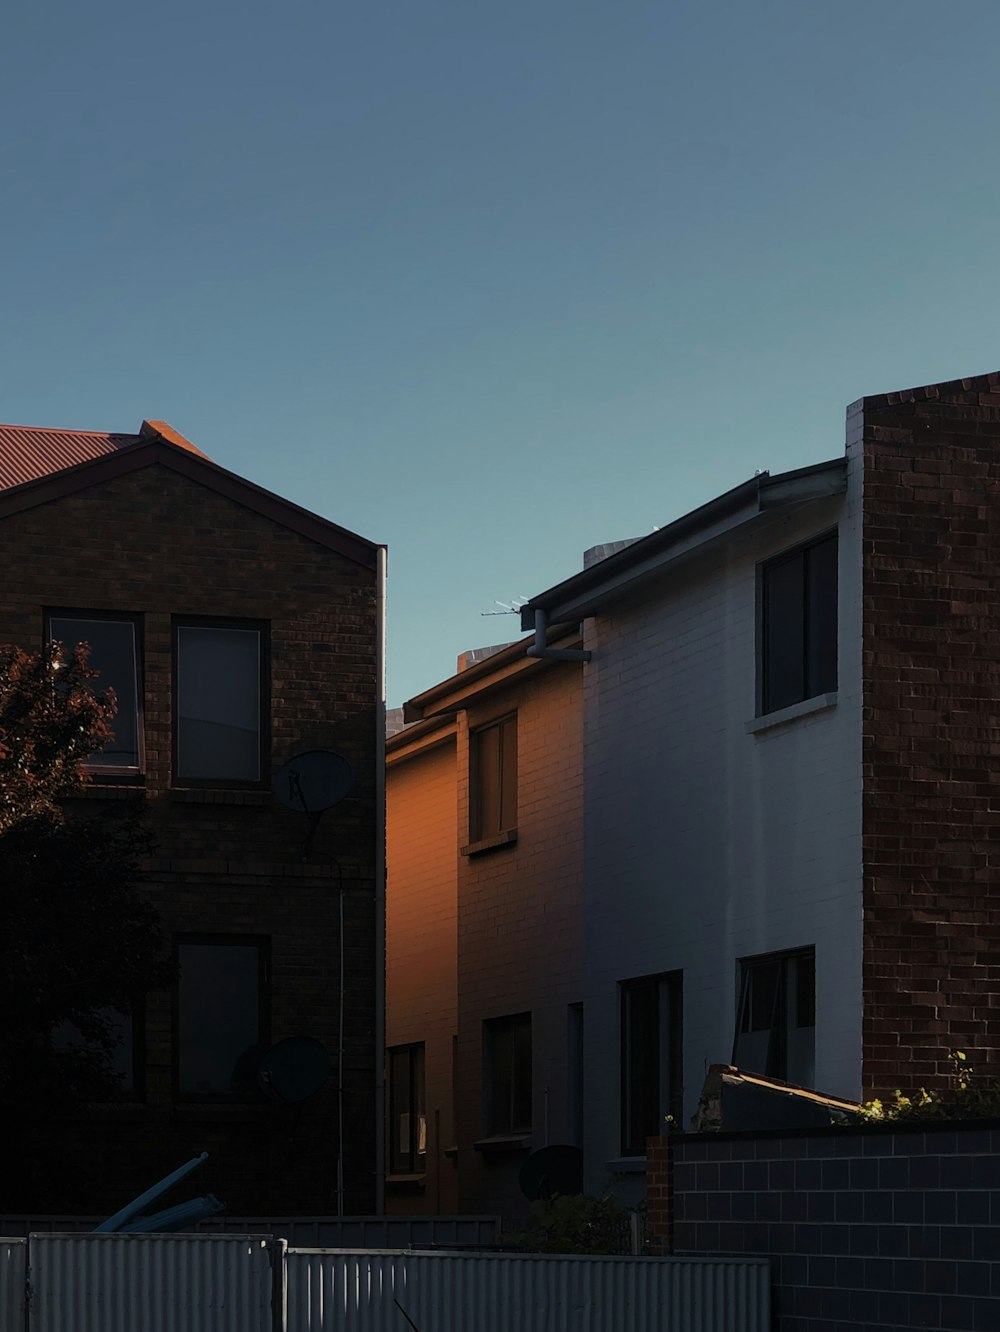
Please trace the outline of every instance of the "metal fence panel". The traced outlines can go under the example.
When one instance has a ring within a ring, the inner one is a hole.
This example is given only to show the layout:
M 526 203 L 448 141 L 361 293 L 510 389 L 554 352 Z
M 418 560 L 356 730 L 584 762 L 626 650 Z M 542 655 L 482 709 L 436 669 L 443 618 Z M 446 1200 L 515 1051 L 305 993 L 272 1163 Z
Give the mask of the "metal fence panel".
M 420 1253 L 355 1253 L 289 1250 L 287 1257 L 288 1332 L 400 1332 L 409 1323 L 424 1332 L 570 1332 L 766 1332 L 770 1326 L 769 1266 L 766 1259 L 643 1258 Z
M 24 1327 L 25 1313 L 25 1292 L 27 1256 L 27 1244 L 23 1238 L 0 1238 L 0 1329 L 18 1332 Z
M 407 1256 L 401 1253 L 350 1253 L 327 1250 L 289 1249 L 286 1256 L 287 1332 L 371 1332 L 405 1329 L 406 1325 L 394 1301 L 399 1299 L 405 1310 L 406 1270 Z
M 281 1266 L 284 1244 L 259 1237 L 201 1235 L 68 1235 L 32 1234 L 29 1238 L 29 1332 L 274 1332 L 273 1294 L 280 1297 L 283 1284 Z M 272 1250 L 277 1261 L 277 1293 L 272 1275 Z

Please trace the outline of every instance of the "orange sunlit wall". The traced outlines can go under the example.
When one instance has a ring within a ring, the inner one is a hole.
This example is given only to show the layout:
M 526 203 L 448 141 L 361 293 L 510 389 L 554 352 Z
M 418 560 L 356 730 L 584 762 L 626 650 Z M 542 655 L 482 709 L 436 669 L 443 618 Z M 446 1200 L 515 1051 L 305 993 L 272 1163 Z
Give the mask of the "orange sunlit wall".
M 422 1178 L 388 1177 L 385 1209 L 389 1214 L 456 1213 L 458 1197 L 452 1107 L 453 1039 L 457 1031 L 457 879 L 456 856 L 457 825 L 455 725 L 446 721 L 431 733 L 408 740 L 405 733 L 390 742 L 387 757 L 386 1047 L 424 1043 L 426 1154 Z

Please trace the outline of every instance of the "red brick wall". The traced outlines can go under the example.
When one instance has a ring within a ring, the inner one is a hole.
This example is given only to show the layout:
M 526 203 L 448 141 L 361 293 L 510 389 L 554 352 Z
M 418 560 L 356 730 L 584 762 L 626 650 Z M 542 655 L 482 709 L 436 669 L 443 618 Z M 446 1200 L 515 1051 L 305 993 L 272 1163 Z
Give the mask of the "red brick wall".
M 92 788 L 83 807 L 111 798 L 142 807 L 159 844 L 147 888 L 169 931 L 268 934 L 272 949 L 272 1040 L 307 1032 L 337 1051 L 339 966 L 338 890 L 345 889 L 345 1072 L 346 1206 L 352 1212 L 374 1208 L 374 958 L 375 716 L 378 684 L 375 651 L 375 573 L 163 466 L 152 466 L 0 520 L 0 640 L 37 650 L 42 639 L 44 606 L 139 613 L 144 617 L 145 786 L 125 791 Z M 201 1106 L 177 1104 L 172 1094 L 171 996 L 153 993 L 147 1007 L 146 1102 L 99 1115 L 79 1130 L 79 1156 L 108 1143 L 89 1187 L 87 1211 L 115 1207 L 202 1146 L 213 1154 L 195 1181 L 199 1189 L 214 1189 L 234 1213 L 333 1212 L 335 1206 L 337 1078 L 298 1111 L 270 1104 Z M 333 748 L 349 758 L 357 779 L 349 799 L 324 817 L 307 866 L 300 863 L 304 821 L 263 793 L 171 789 L 171 618 L 173 614 L 255 618 L 271 624 L 271 767 L 306 748 Z
M 940 1085 L 947 1076 L 949 1050 L 960 1048 L 982 1067 L 996 1067 L 1000 1038 L 1000 908 L 996 885 L 1000 852 L 1000 607 L 996 581 L 1000 560 L 1000 374 L 865 400 L 857 408 L 864 458 L 864 739 L 864 991 L 863 1084 L 867 1094 L 916 1085 Z

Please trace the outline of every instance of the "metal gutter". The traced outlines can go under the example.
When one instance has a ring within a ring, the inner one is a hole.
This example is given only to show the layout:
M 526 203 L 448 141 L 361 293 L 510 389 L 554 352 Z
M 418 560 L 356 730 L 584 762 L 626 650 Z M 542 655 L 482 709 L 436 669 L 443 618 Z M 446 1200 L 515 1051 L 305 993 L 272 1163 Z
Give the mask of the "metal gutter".
M 846 491 L 846 458 L 838 459 L 770 477 L 765 471 L 667 525 L 532 598 L 521 610 L 522 630 L 534 630 L 537 623 L 536 611 L 545 610 L 549 624 L 576 623 L 641 580 L 684 558 L 697 554 L 756 519 L 787 508 L 829 498 Z

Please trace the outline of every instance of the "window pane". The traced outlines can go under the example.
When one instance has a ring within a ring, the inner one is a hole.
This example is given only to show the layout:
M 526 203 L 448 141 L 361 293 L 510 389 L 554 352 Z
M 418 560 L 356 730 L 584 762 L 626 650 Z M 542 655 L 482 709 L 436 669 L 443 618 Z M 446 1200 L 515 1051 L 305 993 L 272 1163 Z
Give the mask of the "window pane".
M 424 1047 L 419 1045 L 392 1048 L 389 1053 L 389 1085 L 390 1169 L 391 1173 L 416 1173 L 423 1170 L 426 1150 L 426 1118 L 424 1106 Z
M 811 1087 L 814 1079 L 815 967 L 814 953 L 812 949 L 798 953 L 775 955 L 743 964 L 743 989 L 732 1062 L 747 1070 Z
M 178 1035 L 179 1091 L 189 1093 L 251 1093 L 257 1091 L 257 1061 L 260 1050 L 260 992 L 259 977 L 260 951 L 257 945 L 191 944 L 179 946 Z
M 489 1114 L 487 1132 L 493 1134 L 530 1131 L 532 1118 L 531 1014 L 523 1014 L 515 1017 L 493 1020 L 484 1024 L 484 1046 Z
M 178 628 L 178 720 L 178 776 L 199 779 L 257 781 L 260 777 L 260 632 L 184 625 Z
M 645 1150 L 645 1139 L 660 1132 L 659 1115 L 661 1062 L 660 1057 L 660 1016 L 659 981 L 632 983 L 623 987 L 623 1133 L 622 1150 L 627 1154 L 642 1154 Z
M 835 535 L 807 549 L 806 578 L 806 698 L 837 689 L 837 633 L 838 543 Z
M 139 764 L 138 739 L 139 733 L 138 716 L 137 661 L 134 623 L 129 621 L 51 617 L 49 623 L 50 639 L 62 643 L 67 652 L 71 652 L 79 642 L 87 642 L 90 648 L 89 664 L 100 673 L 91 685 L 96 693 L 111 687 L 115 690 L 118 711 L 112 723 L 112 738 L 104 750 L 89 756 L 86 761 L 88 766 L 137 768 Z
M 516 719 L 512 716 L 501 724 L 502 743 L 501 750 L 501 789 L 499 819 L 499 831 L 505 831 L 515 828 L 517 821 L 517 734 Z
M 475 734 L 474 785 L 475 816 L 473 826 L 473 837 L 478 839 L 497 835 L 501 829 L 500 740 L 499 727 L 493 726 Z
M 804 605 L 803 560 L 801 552 L 766 567 L 763 573 L 763 656 L 764 679 L 763 700 L 764 711 L 774 711 L 800 701 L 805 697 L 805 680 L 803 655 Z

